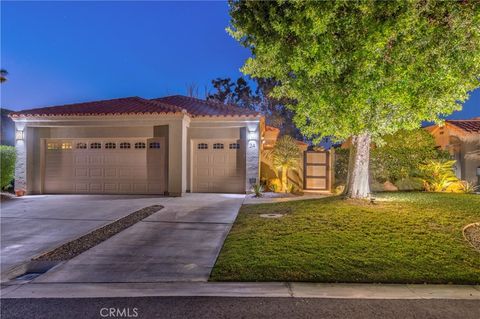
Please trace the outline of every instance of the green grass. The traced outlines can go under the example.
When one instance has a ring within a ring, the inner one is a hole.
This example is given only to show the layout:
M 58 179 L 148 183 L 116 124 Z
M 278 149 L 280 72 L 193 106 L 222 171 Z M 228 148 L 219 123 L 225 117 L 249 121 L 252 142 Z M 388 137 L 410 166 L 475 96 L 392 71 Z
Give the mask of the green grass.
M 467 224 L 480 221 L 480 196 L 463 194 L 416 193 L 390 193 L 378 195 L 378 204 L 373 205 L 362 201 L 344 200 L 338 197 L 284 203 L 252 205 L 243 206 L 220 254 L 211 276 L 213 281 L 298 281 L 331 282 L 418 283 L 452 283 L 463 284 L 480 283 L 480 255 L 463 239 L 462 228 Z M 261 213 L 287 213 L 284 217 L 277 219 L 260 218 Z

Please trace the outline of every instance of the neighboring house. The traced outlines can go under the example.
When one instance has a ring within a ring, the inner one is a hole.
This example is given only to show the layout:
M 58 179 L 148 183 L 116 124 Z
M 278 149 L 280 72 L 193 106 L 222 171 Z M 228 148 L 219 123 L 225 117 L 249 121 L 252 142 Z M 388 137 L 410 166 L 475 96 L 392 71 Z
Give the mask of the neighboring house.
M 129 194 L 164 194 L 172 196 L 180 196 L 186 192 L 203 192 L 242 193 L 249 192 L 252 184 L 259 181 L 260 136 L 264 120 L 260 113 L 235 106 L 183 96 L 176 95 L 153 99 L 133 97 L 32 109 L 10 113 L 16 125 L 16 136 L 17 160 L 15 176 L 16 189 L 24 189 L 29 194 L 82 193 L 99 194 L 112 193 Z
M 5 145 L 14 146 L 15 144 L 15 125 L 11 118 L 7 115 L 14 111 L 2 108 L 1 109 L 1 120 L 0 143 L 1 145 Z
M 446 120 L 443 126 L 436 125 L 432 125 L 425 128 L 434 136 L 437 146 L 449 152 L 456 161 L 456 174 L 458 178 L 480 185 L 480 117 L 476 117 L 468 120 Z
M 333 174 L 332 157 L 330 151 L 308 151 L 309 145 L 301 141 L 297 141 L 298 146 L 303 154 L 299 167 L 295 170 L 289 170 L 287 177 L 290 183 L 294 185 L 300 190 L 311 191 L 330 192 L 333 184 Z M 271 161 L 267 155 L 268 151 L 273 149 L 280 133 L 280 129 L 267 125 L 263 131 L 262 137 L 263 149 L 267 152 L 262 152 L 261 159 L 261 178 L 267 181 L 275 178 L 279 178 L 280 172 L 273 166 Z

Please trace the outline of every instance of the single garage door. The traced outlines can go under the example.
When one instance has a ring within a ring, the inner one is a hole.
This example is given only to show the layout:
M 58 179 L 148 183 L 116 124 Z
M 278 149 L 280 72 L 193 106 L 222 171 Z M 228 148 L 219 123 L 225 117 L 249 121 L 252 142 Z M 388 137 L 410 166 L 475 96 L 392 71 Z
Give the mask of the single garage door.
M 82 193 L 105 194 L 163 194 L 165 190 L 165 149 L 164 138 L 106 139 L 64 139 L 46 140 L 44 161 L 45 165 L 44 182 L 44 193 Z
M 245 193 L 245 144 L 243 140 L 232 139 L 206 140 L 192 140 L 193 154 L 193 183 L 192 192 L 199 192 L 241 193 Z

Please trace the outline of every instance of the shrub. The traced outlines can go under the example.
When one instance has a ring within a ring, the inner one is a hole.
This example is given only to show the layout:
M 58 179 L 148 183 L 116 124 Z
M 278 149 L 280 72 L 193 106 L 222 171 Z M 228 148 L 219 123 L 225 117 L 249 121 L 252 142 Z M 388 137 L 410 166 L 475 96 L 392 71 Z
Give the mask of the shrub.
M 421 178 L 415 177 L 406 177 L 395 182 L 395 186 L 401 191 L 419 191 L 424 189 L 423 182 Z
M 467 181 L 461 180 L 460 180 L 450 184 L 446 189 L 445 191 L 447 192 L 462 193 L 472 193 L 476 192 L 479 188 L 479 187 L 474 185 L 474 184 Z
M 0 185 L 2 189 L 6 187 L 11 183 L 14 178 L 15 163 L 16 157 L 16 152 L 14 147 L 4 145 L 0 145 L 0 157 L 1 161 L 0 165 L 1 171 L 1 185 Z
M 431 192 L 437 192 L 454 191 L 455 187 L 458 187 L 454 184 L 460 181 L 458 179 L 455 175 L 453 167 L 455 164 L 455 160 L 441 161 L 435 160 L 431 160 L 424 164 L 420 165 L 420 176 L 423 181 L 425 190 Z
M 409 131 L 403 130 L 391 135 L 387 135 L 383 137 L 383 142 L 372 149 L 371 156 L 371 169 L 372 177 L 380 182 L 389 181 L 393 182 L 413 176 L 421 164 L 431 160 L 450 159 L 448 153 L 436 149 L 434 137 L 427 131 L 423 129 Z
M 335 185 L 345 185 L 346 183 L 347 176 L 348 172 L 349 150 L 350 149 L 342 148 L 338 148 L 336 149 L 335 150 L 335 160 L 334 164 L 335 180 Z

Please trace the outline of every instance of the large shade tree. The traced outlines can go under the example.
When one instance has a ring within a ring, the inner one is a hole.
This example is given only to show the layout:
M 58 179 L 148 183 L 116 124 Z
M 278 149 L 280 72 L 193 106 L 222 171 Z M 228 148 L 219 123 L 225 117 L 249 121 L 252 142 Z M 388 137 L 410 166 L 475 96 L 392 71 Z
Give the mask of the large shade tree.
M 369 196 L 369 154 L 371 142 L 380 140 L 383 135 L 393 133 L 400 129 L 417 129 L 423 121 L 441 121 L 442 117 L 460 109 L 469 92 L 479 86 L 480 68 L 480 3 L 476 1 L 438 1 L 422 0 L 400 1 L 278 1 L 230 1 L 231 25 L 228 32 L 250 50 L 253 56 L 248 59 L 242 70 L 253 77 L 274 78 L 280 83 L 272 93 L 278 97 L 287 97 L 297 102 L 290 106 L 296 111 L 295 124 L 308 136 L 331 136 L 339 140 L 352 137 L 352 148 L 346 192 L 349 197 L 362 198 Z

